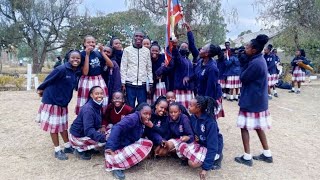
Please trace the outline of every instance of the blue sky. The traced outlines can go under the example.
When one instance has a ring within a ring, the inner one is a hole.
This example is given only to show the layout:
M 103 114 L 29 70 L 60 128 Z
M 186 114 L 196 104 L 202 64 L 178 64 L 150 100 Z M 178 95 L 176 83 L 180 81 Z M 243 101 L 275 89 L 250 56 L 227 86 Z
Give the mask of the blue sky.
M 225 12 L 229 11 L 233 8 L 237 8 L 238 16 L 238 20 L 236 24 L 230 23 L 226 28 L 230 31 L 227 35 L 227 40 L 228 38 L 235 39 L 240 32 L 247 30 L 251 30 L 254 32 L 259 30 L 263 27 L 256 21 L 256 19 L 258 12 L 252 5 L 255 0 L 222 0 L 222 7 Z M 102 12 L 106 14 L 119 11 L 124 11 L 128 9 L 125 3 L 125 0 L 83 0 L 83 5 L 87 7 L 91 13 L 95 14 L 97 12 Z

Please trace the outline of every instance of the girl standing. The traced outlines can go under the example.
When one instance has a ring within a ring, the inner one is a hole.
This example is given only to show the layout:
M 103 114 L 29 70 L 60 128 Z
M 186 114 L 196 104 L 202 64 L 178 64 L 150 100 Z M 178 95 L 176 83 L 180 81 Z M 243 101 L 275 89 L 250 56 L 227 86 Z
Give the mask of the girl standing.
M 79 81 L 78 90 L 78 97 L 75 112 L 78 115 L 81 107 L 87 102 L 88 94 L 89 90 L 94 86 L 100 86 L 104 91 L 105 96 L 102 105 L 103 110 L 104 112 L 108 103 L 108 90 L 105 82 L 101 75 L 102 71 L 105 66 L 113 67 L 113 63 L 106 54 L 102 53 L 103 49 L 103 45 L 99 44 L 98 45 L 100 52 L 94 50 L 96 46 L 96 39 L 92 36 L 89 35 L 84 38 L 84 46 L 85 50 L 81 52 L 82 75 Z
M 189 144 L 185 143 L 181 143 L 178 149 L 179 153 L 188 159 L 188 163 L 190 167 L 195 168 L 201 167 L 202 169 L 200 172 L 200 179 L 205 179 L 206 174 L 209 170 L 221 168 L 221 162 L 223 158 L 222 152 L 223 146 L 223 138 L 219 131 L 218 125 L 215 119 L 214 110 L 216 105 L 216 101 L 210 97 L 198 96 L 190 102 L 189 112 L 193 114 L 190 119 L 190 123 L 194 133 L 195 137 L 195 142 Z
M 278 95 L 275 89 L 275 84 L 278 83 L 278 74 L 277 70 L 276 61 L 275 55 L 271 52 L 273 46 L 270 43 L 264 50 L 264 59 L 266 60 L 268 69 L 268 93 L 269 99 L 272 99 L 271 87 L 274 91 L 273 92 L 273 96 L 278 97 Z
M 85 160 L 90 160 L 93 151 L 97 150 L 99 148 L 104 146 L 106 139 L 105 131 L 101 129 L 102 118 L 101 113 L 101 108 L 104 96 L 104 90 L 99 86 L 93 86 L 89 92 L 89 97 L 87 102 L 81 109 L 79 114 L 72 124 L 70 130 L 70 141 L 72 145 L 75 149 L 75 153 L 80 159 Z
M 121 60 L 123 53 L 122 43 L 121 42 L 119 38 L 115 37 L 113 37 L 110 41 L 110 46 L 112 49 L 112 55 L 111 59 L 117 62 L 119 69 L 121 66 Z
M 239 88 L 241 87 L 240 74 L 240 63 L 237 56 L 236 57 L 235 50 L 233 49 L 230 50 L 231 54 L 228 59 L 227 56 L 228 51 L 225 52 L 225 56 L 226 60 L 225 61 L 226 67 L 225 76 L 227 76 L 226 84 L 226 88 L 230 89 L 229 90 L 229 96 L 228 100 L 231 101 L 235 100 L 238 101 Z
M 299 63 L 303 63 L 307 65 L 309 64 L 309 62 L 305 57 L 305 51 L 302 49 L 300 49 L 296 51 L 296 57 L 292 60 L 291 65 L 293 67 L 292 76 L 292 89 L 288 92 L 291 93 L 297 92 L 296 93 L 296 94 L 300 94 L 301 90 L 301 83 L 305 81 L 306 71 L 306 70 L 298 65 Z M 295 83 L 296 85 L 297 83 L 298 87 L 297 91 L 295 91 Z
M 67 56 L 68 62 L 55 68 L 46 78 L 44 82 L 38 87 L 37 92 L 42 99 L 42 103 L 40 106 L 37 117 L 37 121 L 40 123 L 41 127 L 44 131 L 50 132 L 51 138 L 54 145 L 55 157 L 60 160 L 67 160 L 68 158 L 65 153 L 73 153 L 73 149 L 69 143 L 68 134 L 68 109 L 67 107 L 72 97 L 73 89 L 75 89 L 77 81 L 76 73 L 81 71 L 79 67 L 81 60 L 81 56 L 79 51 L 73 50 L 68 53 Z M 58 136 L 59 132 L 63 139 L 65 148 L 63 152 L 59 145 L 59 138 Z
M 245 48 L 245 52 L 247 59 L 241 62 L 243 68 L 240 77 L 242 83 L 241 94 L 239 103 L 240 109 L 238 118 L 237 122 L 237 126 L 241 129 L 241 133 L 244 149 L 244 155 L 240 157 L 236 157 L 235 160 L 237 162 L 248 166 L 252 166 L 252 156 L 250 152 L 249 139 L 249 130 L 255 130 L 257 133 L 263 148 L 263 152 L 261 155 L 253 157 L 254 159 L 264 161 L 269 163 L 273 162 L 272 156 L 268 145 L 266 136 L 264 130 L 271 128 L 270 115 L 268 109 L 268 83 L 267 79 L 268 75 L 267 66 L 266 62 L 261 53 L 265 45 L 268 41 L 268 36 L 264 35 L 258 35 L 256 38 L 251 40 L 249 44 Z
M 208 44 L 201 48 L 199 55 L 201 59 L 198 62 L 198 63 L 195 68 L 195 77 L 196 87 L 198 95 L 203 96 L 207 96 L 211 97 L 217 101 L 218 105 L 216 112 L 216 116 L 217 118 L 222 117 L 224 117 L 224 112 L 222 104 L 222 92 L 220 84 L 218 83 L 219 71 L 216 65 L 216 63 L 213 59 L 214 56 L 219 55 L 221 51 L 220 47 L 216 46 L 212 44 Z

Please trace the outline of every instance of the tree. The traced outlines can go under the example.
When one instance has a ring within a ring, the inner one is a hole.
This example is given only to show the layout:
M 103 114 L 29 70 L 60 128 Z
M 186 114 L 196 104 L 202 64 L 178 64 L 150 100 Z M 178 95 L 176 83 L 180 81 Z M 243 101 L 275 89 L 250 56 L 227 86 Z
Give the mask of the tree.
M 243 35 L 252 33 L 252 31 L 250 30 L 245 31 L 241 32 L 238 36 L 239 37 L 243 36 Z
M 5 29 L 11 29 L 15 33 L 9 38 L 2 40 L 6 44 L 11 44 L 15 46 L 21 41 L 27 44 L 31 48 L 33 62 L 32 69 L 34 73 L 40 73 L 48 52 L 58 49 L 64 46 L 63 41 L 65 36 L 61 33 L 69 28 L 68 23 L 69 19 L 76 13 L 76 6 L 79 0 L 27 0 L 23 1 L 15 0 L 0 0 L 0 17 L 3 22 L 5 22 Z
M 221 14 L 221 0 L 188 0 L 184 1 L 180 1 L 183 8 L 185 22 L 189 23 L 193 27 L 193 31 L 196 38 L 196 42 L 199 47 L 207 43 L 212 43 L 219 44 L 224 42 L 226 35 L 226 25 L 224 21 L 224 18 Z M 163 24 L 165 23 L 167 0 L 128 0 L 126 1 L 129 5 L 129 6 L 148 11 L 152 18 L 157 21 Z M 180 30 L 176 30 L 175 35 L 181 40 L 186 38 L 184 32 Z M 163 37 L 166 31 L 163 27 L 162 32 Z
M 286 54 L 293 54 L 297 48 L 304 48 L 306 51 L 308 56 L 314 60 L 320 62 L 319 54 L 320 46 L 320 0 L 257 0 L 256 2 L 258 6 L 262 4 L 263 10 L 260 17 L 265 23 L 269 27 L 277 23 L 281 30 L 280 35 L 275 39 L 274 44 L 279 47 L 285 50 Z

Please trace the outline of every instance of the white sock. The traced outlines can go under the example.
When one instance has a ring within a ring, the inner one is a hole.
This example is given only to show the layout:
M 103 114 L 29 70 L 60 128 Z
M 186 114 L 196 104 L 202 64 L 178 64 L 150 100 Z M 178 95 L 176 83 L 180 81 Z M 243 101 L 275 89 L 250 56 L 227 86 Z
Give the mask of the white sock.
M 299 91 L 302 89 L 298 88 L 298 92 Z
M 230 95 L 229 98 L 231 100 L 233 100 L 233 95 Z
M 220 157 L 220 155 L 218 154 L 216 154 L 214 160 L 218 160 Z
M 55 152 L 57 152 L 61 151 L 61 147 L 59 146 L 55 147 L 54 148 Z
M 296 88 L 292 87 L 292 91 L 295 91 L 295 89 Z
M 70 142 L 68 142 L 64 144 L 65 149 L 66 148 L 70 148 L 71 146 Z
M 273 90 L 273 93 L 276 94 L 278 92 L 275 90 Z
M 252 155 L 250 154 L 244 153 L 243 158 L 246 160 L 251 160 L 252 159 Z
M 271 151 L 269 150 L 263 150 L 263 152 L 264 156 L 269 157 L 273 156 L 271 155 Z
M 270 97 L 273 95 L 269 94 L 267 95 Z
M 227 96 L 226 93 L 223 93 L 223 97 L 226 97 Z
M 238 95 L 235 95 L 235 99 L 239 99 Z

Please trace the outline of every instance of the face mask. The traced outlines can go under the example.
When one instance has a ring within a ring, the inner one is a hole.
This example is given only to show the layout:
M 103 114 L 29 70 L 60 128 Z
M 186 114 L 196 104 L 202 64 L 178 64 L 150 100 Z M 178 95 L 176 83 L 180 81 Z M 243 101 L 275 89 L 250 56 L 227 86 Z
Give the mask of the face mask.
M 93 98 L 93 100 L 96 104 L 101 105 L 103 101 L 103 100 L 99 102 L 94 100 Z
M 181 56 L 185 56 L 185 57 L 189 55 L 189 51 L 186 49 L 180 49 L 179 52 L 181 55 Z

